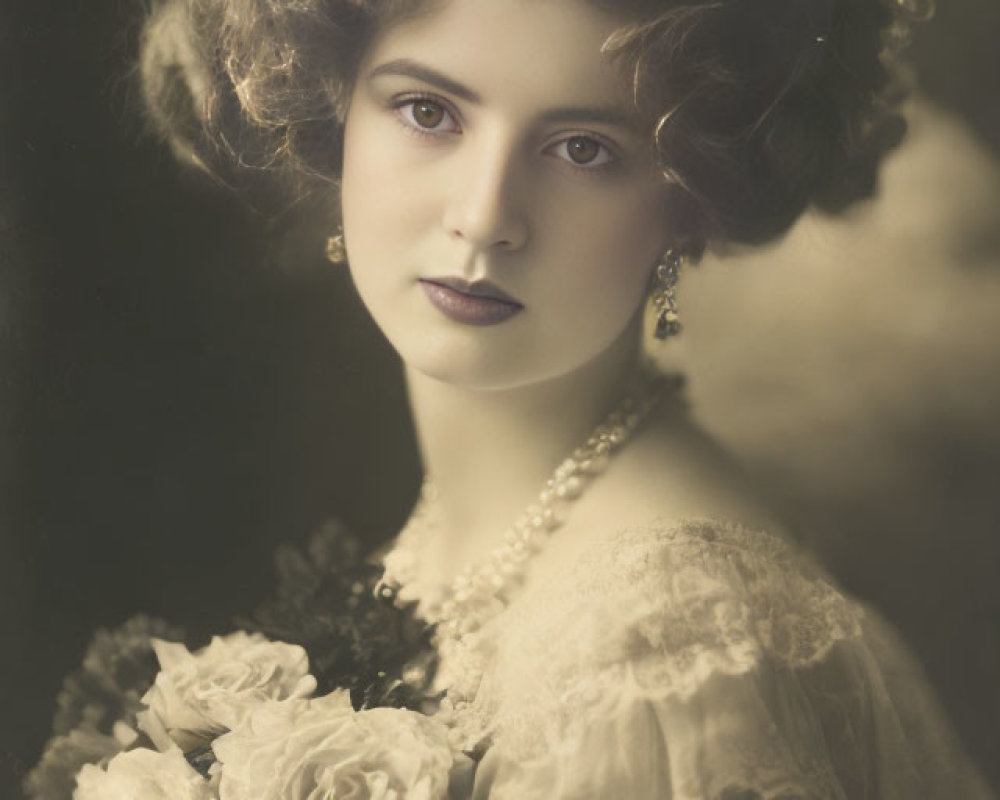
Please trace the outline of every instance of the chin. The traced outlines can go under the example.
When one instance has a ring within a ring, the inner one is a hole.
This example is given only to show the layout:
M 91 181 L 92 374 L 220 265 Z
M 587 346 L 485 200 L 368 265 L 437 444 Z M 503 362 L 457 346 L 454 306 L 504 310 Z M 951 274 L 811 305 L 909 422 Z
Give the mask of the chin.
M 498 353 L 473 355 L 466 353 L 459 355 L 438 350 L 436 353 L 399 353 L 407 369 L 447 384 L 472 390 L 501 390 L 531 383 L 537 380 L 523 364 L 510 363 L 513 359 L 500 358 Z
M 454 342 L 439 342 L 437 347 L 414 348 L 411 341 L 405 350 L 397 349 L 406 369 L 443 383 L 473 391 L 504 391 L 539 384 L 568 374 L 589 362 L 585 358 L 582 363 L 571 359 L 547 358 L 537 349 L 527 350 L 522 346 L 485 347 L 481 342 L 475 347 L 456 347 Z M 525 358 L 526 352 L 531 352 L 531 360 Z

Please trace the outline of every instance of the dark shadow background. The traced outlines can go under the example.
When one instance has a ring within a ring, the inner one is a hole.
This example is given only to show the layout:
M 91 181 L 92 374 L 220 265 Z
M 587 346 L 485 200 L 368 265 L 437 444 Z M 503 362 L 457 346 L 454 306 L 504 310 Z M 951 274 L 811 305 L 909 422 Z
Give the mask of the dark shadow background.
M 397 361 L 358 303 L 345 272 L 326 263 L 315 219 L 265 219 L 238 205 L 228 193 L 180 170 L 163 147 L 143 134 L 130 67 L 135 56 L 138 2 L 8 1 L 0 7 L 0 524 L 0 649 L 0 751 L 4 759 L 0 795 L 14 797 L 16 782 L 34 762 L 49 730 L 54 698 L 63 675 L 75 668 L 95 627 L 115 625 L 139 610 L 168 618 L 198 637 L 229 629 L 232 616 L 249 610 L 271 584 L 271 552 L 278 541 L 301 540 L 328 517 L 337 516 L 375 540 L 390 536 L 404 519 L 418 484 L 418 464 Z M 924 86 L 932 99 L 957 112 L 1000 155 L 999 57 L 1000 5 L 993 0 L 943 2 L 936 22 L 919 33 L 915 49 Z M 929 665 L 962 734 L 995 783 L 1000 784 L 995 716 L 973 708 L 977 696 L 998 697 L 991 659 L 948 661 L 949 642 L 920 637 L 920 606 L 888 610 Z M 1000 589 L 970 551 L 968 573 L 955 572 L 952 587 L 934 586 L 935 596 L 975 597 L 983 616 L 963 619 L 955 628 L 971 654 L 978 636 L 996 643 Z M 1000 517 L 995 453 L 953 453 L 956 486 L 976 523 L 988 531 Z M 913 597 L 904 559 L 897 574 L 873 574 L 839 565 L 843 580 L 864 595 L 866 586 Z M 897 497 L 844 506 L 842 522 L 857 530 L 892 523 Z M 931 552 L 948 544 L 924 539 L 919 546 Z M 941 509 L 941 525 L 956 523 L 951 509 Z

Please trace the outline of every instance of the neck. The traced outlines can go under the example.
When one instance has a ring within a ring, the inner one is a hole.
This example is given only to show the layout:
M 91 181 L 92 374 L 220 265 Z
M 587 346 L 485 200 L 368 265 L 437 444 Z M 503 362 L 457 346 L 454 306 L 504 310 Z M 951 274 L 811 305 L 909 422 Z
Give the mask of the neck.
M 478 390 L 442 382 L 407 368 L 406 375 L 410 401 L 425 471 L 434 476 L 442 548 L 455 567 L 498 544 L 508 526 L 534 500 L 554 470 L 618 402 L 627 383 L 639 367 L 640 326 L 630 326 L 608 350 L 581 367 L 564 374 L 531 384 L 498 390 Z

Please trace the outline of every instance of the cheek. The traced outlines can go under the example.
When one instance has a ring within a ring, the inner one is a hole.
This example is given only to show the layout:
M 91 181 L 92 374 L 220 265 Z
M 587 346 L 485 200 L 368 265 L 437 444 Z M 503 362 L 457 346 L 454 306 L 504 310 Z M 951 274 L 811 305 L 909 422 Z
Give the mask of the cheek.
M 388 126 L 396 124 L 379 117 L 366 108 L 348 119 L 345 132 L 344 163 L 341 192 L 344 229 L 352 263 L 362 264 L 381 253 L 388 253 L 411 242 L 410 238 L 423 227 L 428 205 L 413 201 L 419 186 L 407 185 L 407 177 L 410 172 L 399 160 L 398 132 Z
M 354 118 L 349 117 L 345 132 L 344 163 L 341 190 L 341 205 L 349 268 L 354 285 L 369 312 L 384 331 L 390 323 L 390 316 L 412 287 L 417 271 L 414 257 L 421 235 L 427 228 L 427 205 L 414 202 L 414 187 L 405 184 L 410 171 L 399 160 L 398 132 L 387 126 L 396 124 L 362 108 Z
M 599 192 L 580 193 L 570 206 L 563 204 L 562 213 L 556 207 L 550 215 L 552 253 L 549 260 L 561 262 L 563 283 L 569 306 L 586 307 L 593 313 L 619 321 L 622 316 L 629 316 L 644 298 L 649 277 L 662 251 L 665 240 L 662 198 L 658 192 L 646 189 L 629 192 L 619 192 L 610 197 Z M 562 250 L 557 256 L 554 248 Z

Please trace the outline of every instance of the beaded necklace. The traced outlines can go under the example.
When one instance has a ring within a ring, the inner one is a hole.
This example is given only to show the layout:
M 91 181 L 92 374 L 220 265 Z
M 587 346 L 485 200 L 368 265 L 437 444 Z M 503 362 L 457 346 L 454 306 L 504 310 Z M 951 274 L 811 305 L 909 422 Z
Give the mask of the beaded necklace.
M 487 556 L 468 565 L 434 597 L 420 596 L 411 591 L 419 578 L 416 554 L 436 530 L 433 511 L 437 491 L 431 476 L 426 476 L 414 511 L 399 537 L 399 544 L 384 559 L 385 572 L 377 590 L 381 596 L 401 604 L 417 602 L 417 613 L 435 627 L 435 638 L 439 647 L 450 649 L 450 645 L 473 636 L 488 622 L 505 608 L 515 591 L 524 581 L 529 560 L 541 550 L 547 538 L 566 522 L 569 505 L 579 497 L 592 479 L 604 471 L 612 454 L 624 445 L 641 422 L 671 388 L 679 388 L 680 376 L 659 374 L 644 365 L 617 406 L 598 424 L 583 444 L 576 448 L 556 469 L 533 504 L 529 505 L 504 534 L 504 541 Z

